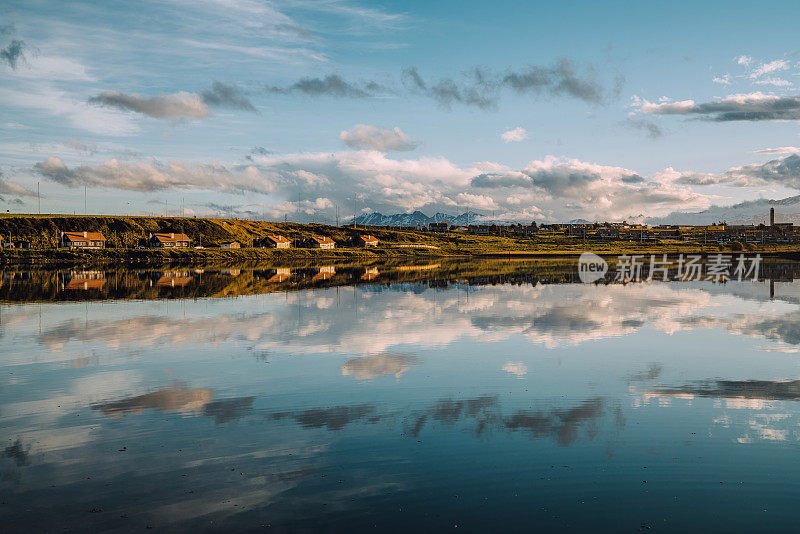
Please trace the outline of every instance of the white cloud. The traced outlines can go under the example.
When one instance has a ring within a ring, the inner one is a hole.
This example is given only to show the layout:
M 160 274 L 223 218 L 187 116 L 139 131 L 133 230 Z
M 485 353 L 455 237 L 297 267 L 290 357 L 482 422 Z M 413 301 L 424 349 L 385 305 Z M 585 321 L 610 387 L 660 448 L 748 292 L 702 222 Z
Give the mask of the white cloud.
M 528 133 L 523 127 L 517 127 L 513 129 L 505 132 L 501 135 L 501 139 L 506 143 L 523 141 L 527 137 Z
M 800 95 L 782 96 L 760 92 L 752 93 L 734 94 L 709 102 L 696 102 L 692 100 L 687 100 L 675 102 L 669 101 L 654 103 L 636 96 L 632 97 L 632 106 L 642 113 L 678 115 L 698 115 L 704 119 L 718 122 L 743 121 L 800 120 Z
M 753 60 L 753 58 L 749 56 L 746 55 L 742 55 L 736 58 L 736 60 L 737 64 L 745 66 L 748 66 L 752 64 Z
M 725 85 L 730 85 L 731 83 L 731 76 L 728 74 L 726 74 L 722 76 L 714 77 L 712 81 L 715 83 Z
M 749 74 L 749 78 L 754 80 L 768 74 L 788 69 L 790 63 L 786 60 L 775 60 L 767 63 L 762 63 L 757 67 L 752 70 Z
M 377 150 L 382 152 L 399 151 L 409 151 L 415 149 L 419 144 L 412 140 L 397 127 L 390 130 L 386 130 L 380 129 L 374 126 L 360 124 L 355 126 L 348 131 L 342 131 L 339 138 L 348 146 L 355 149 Z
M 779 87 L 788 87 L 794 85 L 789 81 L 781 78 L 771 77 L 757 80 L 752 83 L 759 85 L 771 85 Z
M 228 192 L 255 192 L 269 195 L 257 211 L 259 215 L 281 217 L 286 213 L 305 213 L 321 220 L 332 220 L 337 206 L 347 209 L 357 199 L 357 209 L 378 211 L 388 214 L 419 209 L 432 213 L 466 207 L 510 221 L 561 221 L 576 218 L 595 220 L 633 219 L 690 209 L 703 209 L 710 205 L 710 196 L 692 191 L 681 179 L 688 180 L 689 173 L 658 173 L 648 179 L 629 169 L 549 156 L 542 160 L 532 161 L 519 171 L 491 161 L 462 167 L 444 158 L 394 159 L 379 151 L 362 150 L 337 153 L 303 153 L 255 156 L 249 166 L 227 165 L 213 161 L 203 163 L 176 161 L 110 159 L 96 164 L 68 164 L 54 155 L 34 165 L 38 173 L 68 187 L 86 185 L 144 192 L 188 188 Z

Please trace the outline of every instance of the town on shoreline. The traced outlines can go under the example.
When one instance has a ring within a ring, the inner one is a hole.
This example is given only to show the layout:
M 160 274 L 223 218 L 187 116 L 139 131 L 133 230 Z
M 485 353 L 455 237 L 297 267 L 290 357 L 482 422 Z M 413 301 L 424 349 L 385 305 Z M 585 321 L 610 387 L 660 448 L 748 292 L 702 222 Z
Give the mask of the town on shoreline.
M 781 255 L 796 254 L 800 240 L 800 228 L 790 223 L 776 223 L 772 208 L 769 224 L 749 225 L 729 225 L 723 222 L 699 226 L 630 224 L 626 222 L 547 224 L 475 224 L 456 226 L 445 221 L 410 227 L 308 224 L 251 220 L 184 217 L 37 215 L 14 214 L 0 217 L 0 260 L 6 263 L 20 261 L 32 263 L 92 258 L 110 261 L 140 261 L 164 259 L 259 259 L 273 255 L 308 257 L 312 255 L 345 256 L 386 256 L 531 255 L 574 254 L 586 250 L 608 254 L 631 252 L 673 253 L 756 252 Z

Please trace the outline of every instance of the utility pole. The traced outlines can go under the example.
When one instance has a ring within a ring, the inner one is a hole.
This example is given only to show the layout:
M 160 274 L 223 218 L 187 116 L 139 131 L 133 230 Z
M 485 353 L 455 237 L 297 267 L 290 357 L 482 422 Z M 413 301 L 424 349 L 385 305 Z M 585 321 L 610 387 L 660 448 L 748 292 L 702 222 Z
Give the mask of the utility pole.
M 87 186 L 85 183 L 85 199 L 84 214 L 87 215 L 88 215 L 87 202 Z
M 41 214 L 41 208 L 40 189 L 40 182 L 37 182 L 37 190 L 38 210 L 40 216 Z
M 357 221 L 356 223 L 357 215 L 357 201 L 355 197 L 354 200 L 354 229 L 358 228 L 357 227 Z
M 339 208 L 337 203 L 336 208 L 336 225 L 338 228 L 339 224 Z

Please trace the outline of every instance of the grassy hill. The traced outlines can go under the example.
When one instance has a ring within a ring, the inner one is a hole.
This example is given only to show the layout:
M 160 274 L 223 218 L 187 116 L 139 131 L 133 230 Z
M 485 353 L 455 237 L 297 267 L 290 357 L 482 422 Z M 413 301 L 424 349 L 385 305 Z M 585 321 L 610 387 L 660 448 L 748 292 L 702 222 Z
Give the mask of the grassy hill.
M 23 239 L 31 242 L 33 250 L 3 250 L 0 254 L 0 263 L 129 263 L 135 264 L 176 263 L 216 263 L 231 264 L 245 262 L 259 263 L 266 260 L 297 261 L 312 259 L 386 259 L 392 257 L 504 255 L 549 255 L 576 254 L 588 250 L 602 254 L 616 255 L 624 253 L 653 254 L 661 253 L 736 252 L 734 248 L 693 242 L 663 240 L 653 243 L 643 243 L 632 241 L 586 241 L 580 237 L 566 236 L 561 233 L 541 233 L 534 236 L 481 236 L 458 232 L 436 233 L 375 227 L 364 228 L 340 227 L 314 224 L 282 223 L 249 220 L 176 217 L 77 216 L 73 215 L 15 215 L 1 214 L 0 219 L 0 241 Z M 315 250 L 307 248 L 295 248 L 284 250 L 248 248 L 253 240 L 274 233 L 282 235 L 294 242 L 293 248 L 313 235 L 327 236 L 337 242 L 336 250 Z M 61 231 L 99 231 L 106 235 L 108 248 L 100 251 L 69 251 L 56 249 Z M 202 248 L 167 250 L 139 249 L 149 234 L 155 232 L 185 233 Z M 756 248 L 748 244 L 747 252 L 768 254 L 797 255 L 797 245 L 761 245 Z M 368 232 L 380 239 L 380 246 L 366 250 L 353 245 L 355 237 Z M 236 240 L 245 248 L 235 250 L 218 248 L 221 242 Z

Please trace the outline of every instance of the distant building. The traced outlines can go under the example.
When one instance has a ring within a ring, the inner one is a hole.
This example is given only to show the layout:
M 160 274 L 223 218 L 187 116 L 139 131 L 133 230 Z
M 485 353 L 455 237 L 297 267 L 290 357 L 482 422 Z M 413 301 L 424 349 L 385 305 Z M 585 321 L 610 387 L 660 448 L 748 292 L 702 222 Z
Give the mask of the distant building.
M 330 238 L 326 236 L 312 236 L 310 242 L 311 248 L 326 249 L 335 249 L 335 242 Z
M 220 244 L 221 249 L 222 248 L 229 249 L 239 249 L 241 248 L 241 244 L 237 241 L 230 241 L 228 242 L 224 242 Z
M 373 247 L 378 246 L 379 242 L 377 238 L 371 235 L 361 235 L 357 237 L 357 242 L 360 246 L 367 247 Z
M 448 222 L 434 222 L 428 224 L 428 230 L 432 232 L 444 232 L 448 231 L 450 226 Z
M 190 246 L 191 240 L 186 234 L 180 233 L 149 233 L 148 245 L 152 248 L 187 248 Z
M 11 240 L 2 242 L 2 248 L 7 249 L 31 249 L 31 242 L 27 240 L 13 239 Z
M 291 241 L 281 235 L 273 234 L 264 237 L 253 241 L 253 246 L 261 248 L 291 248 Z
M 98 249 L 105 248 L 106 244 L 106 239 L 101 232 L 90 232 L 84 231 L 82 232 L 62 232 L 60 238 L 60 247 L 72 249 Z

